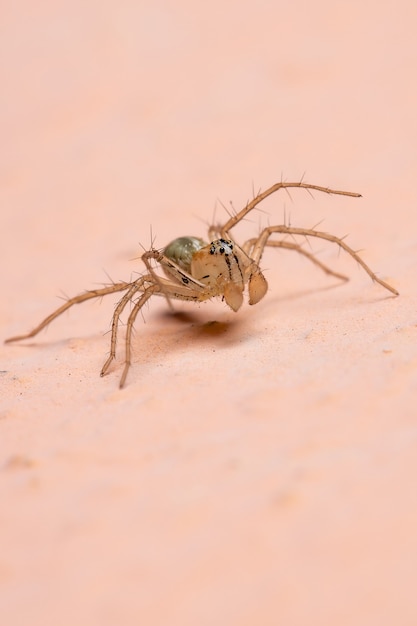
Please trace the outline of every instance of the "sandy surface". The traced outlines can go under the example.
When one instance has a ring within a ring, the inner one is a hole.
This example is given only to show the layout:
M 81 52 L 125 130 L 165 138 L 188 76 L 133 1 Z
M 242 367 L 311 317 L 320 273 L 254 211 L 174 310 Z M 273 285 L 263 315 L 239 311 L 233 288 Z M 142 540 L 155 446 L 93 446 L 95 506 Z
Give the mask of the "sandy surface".
M 22 2 L 1 7 L 0 38 L 2 55 L 0 112 L 2 305 L 0 315 L 2 338 L 27 331 L 60 304 L 57 295 L 72 295 L 110 280 L 127 280 L 142 270 L 138 257 L 152 239 L 159 248 L 178 235 L 203 235 L 214 214 L 223 220 L 227 206 L 242 207 L 254 192 L 282 179 L 301 180 L 363 193 L 359 200 L 295 191 L 274 196 L 235 233 L 240 241 L 257 233 L 261 225 L 288 222 L 295 226 L 315 226 L 346 238 L 377 273 L 400 291 L 400 298 L 391 297 L 335 246 L 311 243 L 321 260 L 352 279 L 342 286 L 290 251 L 270 250 L 262 262 L 271 288 L 263 302 L 234 314 L 220 302 L 177 305 L 183 316 L 167 316 L 165 301 L 155 299 L 136 323 L 133 364 L 125 390 L 118 390 L 123 354 L 105 378 L 98 377 L 107 353 L 114 297 L 74 308 L 39 336 L 20 345 L 1 345 L 0 459 L 0 612 L 4 626 L 109 626 L 113 625 L 264 626 L 414 626 L 417 622 L 417 408 L 417 292 L 415 276 L 417 244 L 416 173 L 417 50 L 415 2 L 227 2 L 196 3 L 185 0 L 154 2 Z

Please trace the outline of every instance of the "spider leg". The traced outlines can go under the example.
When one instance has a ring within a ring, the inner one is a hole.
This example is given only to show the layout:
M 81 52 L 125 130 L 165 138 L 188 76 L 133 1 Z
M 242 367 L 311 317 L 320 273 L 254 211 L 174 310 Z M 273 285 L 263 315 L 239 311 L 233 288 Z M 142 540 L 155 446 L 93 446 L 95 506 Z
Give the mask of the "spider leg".
M 101 369 L 100 376 L 104 376 L 108 370 L 108 369 L 116 354 L 117 336 L 120 316 L 127 304 L 132 298 L 137 291 L 144 290 L 144 286 L 146 282 L 150 282 L 149 276 L 143 276 L 133 283 L 117 304 L 112 317 L 112 324 L 110 348 L 110 353 L 108 358 Z
M 304 256 L 328 275 L 330 275 L 344 281 L 348 281 L 349 277 L 334 271 L 319 260 L 311 253 L 307 251 L 299 244 L 282 240 L 274 241 L 276 240 L 267 240 L 264 245 L 264 247 L 277 247 L 296 251 Z M 259 238 L 254 238 L 247 241 L 243 246 L 244 251 L 250 256 L 252 251 L 256 246 Z
M 144 254 L 142 258 L 155 281 L 161 287 L 161 292 L 169 302 L 170 297 L 177 299 L 182 299 L 182 294 L 188 295 L 190 289 L 196 293 L 204 294 L 207 290 L 207 286 L 199 281 L 190 274 L 185 271 L 175 262 L 158 250 L 152 249 Z M 149 259 L 155 259 L 164 270 L 170 279 L 163 278 L 150 268 Z M 174 288 L 174 293 L 171 292 Z
M 151 284 L 145 288 L 140 297 L 135 304 L 129 316 L 126 327 L 125 348 L 125 360 L 123 372 L 120 380 L 119 387 L 121 388 L 124 386 L 131 363 L 131 343 L 133 327 L 138 313 L 151 296 L 156 295 L 162 295 L 176 299 L 200 302 L 201 298 L 200 292 L 192 286 L 178 284 L 173 281 L 159 277 L 160 283 Z M 109 356 L 109 362 L 111 361 Z
M 228 231 L 232 228 L 239 222 L 252 210 L 267 197 L 281 189 L 296 188 L 300 188 L 318 191 L 329 194 L 349 196 L 352 197 L 361 197 L 361 194 L 351 192 L 335 190 L 325 187 L 309 184 L 301 181 L 292 183 L 288 182 L 283 182 L 277 183 L 266 190 L 260 193 L 241 210 L 235 215 L 231 216 L 227 222 L 220 229 L 222 237 L 229 238 Z
M 5 343 L 10 343 L 34 337 L 54 320 L 71 307 L 76 304 L 79 304 L 87 300 L 100 297 L 127 289 L 131 283 L 121 282 L 99 289 L 87 291 L 68 300 L 60 307 L 44 319 L 41 323 L 28 333 L 11 337 L 5 340 Z
M 153 278 L 155 283 L 159 284 L 161 288 L 163 292 L 161 278 L 155 271 L 150 263 L 150 259 L 154 259 L 161 264 L 163 264 L 164 255 L 157 250 L 152 249 L 152 250 L 145 252 L 141 257 L 149 273 Z M 174 307 L 168 295 L 164 294 L 168 305 L 172 312 L 174 311 Z
M 123 372 L 119 384 L 120 389 L 124 386 L 129 369 L 131 365 L 131 336 L 135 320 L 139 311 L 149 299 L 160 287 L 158 284 L 148 286 L 135 304 L 129 316 L 127 323 L 125 342 L 125 360 Z
M 258 238 L 256 244 L 253 248 L 253 260 L 257 263 L 259 263 L 268 240 L 271 234 L 274 233 L 298 235 L 306 237 L 314 237 L 335 243 L 352 257 L 361 266 L 374 282 L 376 282 L 395 295 L 400 295 L 397 290 L 386 282 L 378 278 L 377 276 L 354 250 L 344 242 L 344 240 L 328 233 L 311 229 L 306 229 L 282 225 L 278 226 L 271 226 L 264 229 Z

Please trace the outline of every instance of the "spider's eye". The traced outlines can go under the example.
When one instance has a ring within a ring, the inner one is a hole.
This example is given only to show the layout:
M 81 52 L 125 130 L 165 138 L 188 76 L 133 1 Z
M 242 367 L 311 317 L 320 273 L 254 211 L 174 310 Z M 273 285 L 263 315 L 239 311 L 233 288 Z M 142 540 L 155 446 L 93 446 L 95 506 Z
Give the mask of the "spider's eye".
M 217 254 L 221 254 L 227 256 L 231 254 L 233 250 L 233 243 L 229 240 L 219 239 L 212 242 L 210 248 L 210 254 L 212 255 Z

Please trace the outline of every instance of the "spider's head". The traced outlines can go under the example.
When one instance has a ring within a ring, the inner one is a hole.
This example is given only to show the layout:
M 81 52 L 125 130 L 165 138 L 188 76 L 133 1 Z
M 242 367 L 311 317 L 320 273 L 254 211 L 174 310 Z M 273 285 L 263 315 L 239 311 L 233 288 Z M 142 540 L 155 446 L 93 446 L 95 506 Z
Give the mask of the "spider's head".
M 209 251 L 210 255 L 223 255 L 227 257 L 233 254 L 234 246 L 233 242 L 230 240 L 222 239 L 218 239 L 211 242 Z
M 230 239 L 217 239 L 194 254 L 191 263 L 191 270 L 192 276 L 202 283 L 206 285 L 211 292 L 213 296 L 223 296 L 227 304 L 236 312 L 241 306 L 243 301 L 243 293 L 245 281 L 245 267 L 244 256 Z

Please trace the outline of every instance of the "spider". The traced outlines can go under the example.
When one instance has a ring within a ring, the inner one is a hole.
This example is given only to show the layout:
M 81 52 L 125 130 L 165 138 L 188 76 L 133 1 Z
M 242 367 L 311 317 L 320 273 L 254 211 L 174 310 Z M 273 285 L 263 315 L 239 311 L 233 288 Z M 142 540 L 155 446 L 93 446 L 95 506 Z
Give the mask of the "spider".
M 182 300 L 200 302 L 220 296 L 235 313 L 239 310 L 243 301 L 243 293 L 247 288 L 250 306 L 256 304 L 266 295 L 268 284 L 259 266 L 265 247 L 282 248 L 296 251 L 320 268 L 327 274 L 348 281 L 346 276 L 334 272 L 294 240 L 271 238 L 275 234 L 319 238 L 336 244 L 356 260 L 372 279 L 393 294 L 399 295 L 396 289 L 376 276 L 358 254 L 341 239 L 331 234 L 313 229 L 298 228 L 287 225 L 267 226 L 255 237 L 248 240 L 240 246 L 230 235 L 230 231 L 267 197 L 282 189 L 297 188 L 353 197 L 362 197 L 357 193 L 336 190 L 302 182 L 279 182 L 257 195 L 240 211 L 229 217 L 225 224 L 210 226 L 208 233 L 209 243 L 198 237 L 180 237 L 174 240 L 162 250 L 152 248 L 141 256 L 147 272 L 131 282 L 114 283 L 101 288 L 87 291 L 69 299 L 60 307 L 48 316 L 29 333 L 8 338 L 6 344 L 34 337 L 51 322 L 72 306 L 91 299 L 118 292 L 124 292 L 114 310 L 111 327 L 110 353 L 101 370 L 101 376 L 105 375 L 116 355 L 117 338 L 121 314 L 129 303 L 133 305 L 127 320 L 125 342 L 125 362 L 119 386 L 124 386 L 131 363 L 132 332 L 136 317 L 147 301 L 154 295 L 164 296 L 172 309 L 171 300 Z M 164 276 L 155 271 L 152 260 L 162 268 Z

